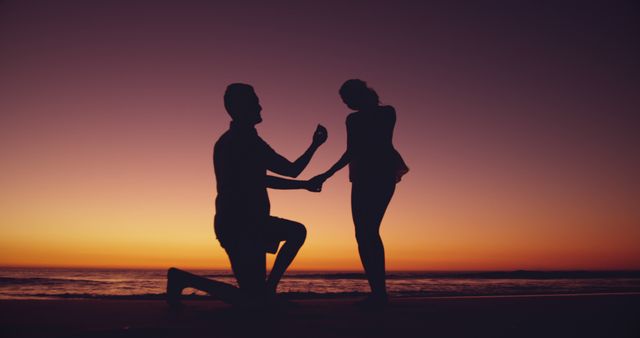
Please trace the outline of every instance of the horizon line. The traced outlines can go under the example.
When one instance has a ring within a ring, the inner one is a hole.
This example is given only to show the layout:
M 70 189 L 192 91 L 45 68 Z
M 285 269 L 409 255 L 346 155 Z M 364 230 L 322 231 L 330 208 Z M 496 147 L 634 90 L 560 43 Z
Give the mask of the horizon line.
M 586 269 L 573 268 L 563 269 L 536 269 L 514 268 L 512 269 L 453 269 L 449 270 L 431 269 L 401 269 L 387 270 L 387 273 L 394 272 L 430 272 L 434 273 L 443 272 L 538 272 L 640 272 L 640 268 L 636 268 Z M 133 266 L 129 267 L 123 266 L 73 266 L 51 265 L 0 265 L 0 269 L 82 269 L 105 270 L 167 270 L 171 267 L 139 267 Z M 287 270 L 291 272 L 332 272 L 355 273 L 365 273 L 360 269 L 310 269 L 298 268 Z M 227 271 L 231 272 L 231 268 L 215 268 L 193 267 L 187 267 L 188 270 L 201 271 Z

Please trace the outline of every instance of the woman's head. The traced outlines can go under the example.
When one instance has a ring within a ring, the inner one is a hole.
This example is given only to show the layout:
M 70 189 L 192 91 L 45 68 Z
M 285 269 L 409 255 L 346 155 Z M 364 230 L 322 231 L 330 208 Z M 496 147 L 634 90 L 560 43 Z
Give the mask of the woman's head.
M 359 79 L 350 79 L 343 83 L 339 91 L 341 97 L 344 103 L 350 108 L 356 110 L 360 110 L 375 107 L 379 104 L 379 98 L 376 92 L 371 88 L 367 86 L 366 82 Z

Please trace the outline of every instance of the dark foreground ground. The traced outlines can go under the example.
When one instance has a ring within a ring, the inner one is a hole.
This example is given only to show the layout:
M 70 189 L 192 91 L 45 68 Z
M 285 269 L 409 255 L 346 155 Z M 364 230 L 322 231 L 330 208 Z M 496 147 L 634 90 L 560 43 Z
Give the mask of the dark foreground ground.
M 640 294 L 621 295 L 526 296 L 463 298 L 410 298 L 394 299 L 389 307 L 383 311 L 364 311 L 352 306 L 354 299 L 295 300 L 295 307 L 256 313 L 237 310 L 217 301 L 189 301 L 180 313 L 170 311 L 162 300 L 0 300 L 0 337 L 247 337 L 608 337 L 640 337 Z

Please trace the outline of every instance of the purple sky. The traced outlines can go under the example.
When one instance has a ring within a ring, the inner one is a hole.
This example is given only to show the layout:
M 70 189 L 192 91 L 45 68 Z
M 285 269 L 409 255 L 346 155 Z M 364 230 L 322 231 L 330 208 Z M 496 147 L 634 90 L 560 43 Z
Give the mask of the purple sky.
M 172 263 L 170 256 L 136 256 L 124 243 L 129 240 L 148 245 L 202 243 L 202 250 L 194 249 L 184 265 L 224 264 L 221 251 L 211 252 L 214 180 L 210 161 L 212 144 L 227 127 L 228 119 L 222 108 L 222 94 L 227 84 L 240 81 L 254 84 L 265 110 L 259 132 L 276 150 L 292 159 L 305 149 L 317 122 L 329 127 L 330 138 L 303 176 L 308 178 L 331 165 L 343 151 L 345 142 L 344 119 L 349 112 L 336 95 L 342 81 L 361 77 L 377 90 L 383 102 L 397 107 L 398 115 L 395 143 L 412 170 L 400 187 L 385 222 L 390 252 L 390 266 L 399 268 L 640 267 L 640 178 L 639 125 L 640 85 L 639 7 L 633 2 L 495 1 L 481 2 L 324 1 L 317 5 L 298 2 L 186 1 L 3 1 L 0 5 L 0 158 L 2 162 L 0 205 L 1 256 L 27 258 L 2 258 L 0 264 L 72 264 L 80 242 L 117 248 L 140 265 Z M 330 266 L 357 267 L 348 206 L 348 185 L 343 172 L 318 197 L 297 193 L 271 192 L 275 212 L 308 223 L 318 223 L 300 259 L 302 267 Z M 32 242 L 34 234 L 43 234 L 41 246 L 54 246 L 46 260 Z M 85 248 L 86 262 L 118 264 Z M 155 243 L 142 235 L 168 219 Z M 347 255 L 344 261 L 321 256 L 326 250 Z M 185 219 L 192 232 L 175 225 Z M 141 235 L 126 233 L 134 226 Z M 176 209 L 172 219 L 165 212 Z

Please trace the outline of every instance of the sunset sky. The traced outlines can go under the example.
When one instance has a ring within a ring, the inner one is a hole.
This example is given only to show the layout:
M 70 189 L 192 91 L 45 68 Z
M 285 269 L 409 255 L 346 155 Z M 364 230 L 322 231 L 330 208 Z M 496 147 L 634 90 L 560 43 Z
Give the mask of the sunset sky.
M 258 132 L 277 151 L 292 161 L 307 148 L 317 123 L 327 126 L 330 136 L 300 178 L 307 179 L 327 169 L 344 152 L 346 136 L 344 121 L 349 111 L 338 97 L 338 88 L 346 79 L 361 78 L 377 90 L 383 103 L 395 106 L 398 115 L 394 143 L 412 170 L 398 186 L 382 226 L 389 270 L 606 269 L 640 269 L 640 75 L 639 8 L 634 2 L 566 3 L 530 1 L 449 2 L 389 1 L 254 2 L 234 1 L 0 1 L 0 266 L 39 266 L 228 268 L 228 261 L 213 232 L 215 180 L 211 158 L 214 141 L 229 127 L 221 98 L 226 86 L 234 81 L 253 84 L 264 108 Z M 308 239 L 292 269 L 360 270 L 350 211 L 350 186 L 345 169 L 326 183 L 322 193 L 270 190 L 272 214 L 306 224 Z

